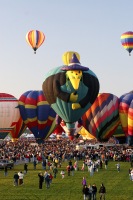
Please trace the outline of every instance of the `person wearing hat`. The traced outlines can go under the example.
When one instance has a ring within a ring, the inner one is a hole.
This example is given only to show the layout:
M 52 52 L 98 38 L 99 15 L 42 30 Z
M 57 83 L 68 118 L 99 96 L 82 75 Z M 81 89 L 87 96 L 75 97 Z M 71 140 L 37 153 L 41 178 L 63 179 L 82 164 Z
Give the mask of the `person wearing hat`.
M 91 70 L 87 67 L 82 66 L 79 61 L 75 54 L 73 54 L 72 58 L 70 61 L 69 65 L 66 65 L 60 68 L 60 72 L 52 75 L 46 78 L 42 85 L 43 91 L 48 102 L 51 104 L 55 103 L 57 97 L 62 100 L 66 102 L 70 102 L 72 103 L 71 108 L 74 110 L 82 108 L 84 108 L 88 103 L 93 104 L 98 94 L 99 90 L 99 82 L 97 78 Z M 85 96 L 79 98 L 78 91 L 79 87 L 84 85 L 84 88 L 88 88 Z M 65 85 L 66 83 L 67 91 L 62 90 L 61 86 Z M 89 72 L 90 73 L 85 73 L 85 72 Z M 49 90 L 46 89 L 49 87 Z

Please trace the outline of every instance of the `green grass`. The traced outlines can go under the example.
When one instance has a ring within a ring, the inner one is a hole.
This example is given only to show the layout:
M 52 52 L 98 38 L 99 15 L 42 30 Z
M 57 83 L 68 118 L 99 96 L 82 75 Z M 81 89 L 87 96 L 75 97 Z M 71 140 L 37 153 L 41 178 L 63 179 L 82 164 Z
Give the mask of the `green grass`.
M 26 176 L 25 174 L 24 181 L 24 185 L 16 187 L 13 186 L 13 176 L 15 171 L 23 170 L 23 165 L 15 166 L 13 170 L 8 170 L 8 176 L 4 178 L 4 171 L 0 169 L 0 199 L 9 200 L 62 200 L 60 199 L 67 200 L 78 200 L 83 199 L 82 188 L 81 181 L 82 183 L 82 177 L 85 176 L 87 180 L 87 184 L 92 183 L 90 184 L 96 183 L 98 189 L 99 191 L 100 184 L 103 182 L 106 188 L 107 192 L 106 196 L 106 200 L 133 200 L 133 182 L 129 180 L 128 171 L 130 167 L 130 163 L 126 162 L 120 162 L 121 166 L 121 170 L 118 174 L 115 164 L 118 162 L 109 161 L 108 168 L 106 171 L 103 164 L 103 169 L 99 169 L 99 173 L 95 172 L 93 177 L 90 177 L 89 173 L 86 167 L 84 172 L 80 170 L 74 172 L 74 176 L 67 176 L 67 171 L 63 180 L 60 174 L 61 168 L 58 168 L 57 178 L 53 178 L 53 181 L 51 185 L 50 189 L 46 189 L 45 183 L 43 187 L 42 191 L 38 189 L 38 172 L 43 171 L 42 168 L 41 163 L 37 165 L 37 169 L 33 171 L 33 164 L 28 164 L 28 172 Z M 66 170 L 67 162 L 62 163 L 62 168 Z M 82 161 L 79 161 L 79 167 L 81 170 Z M 99 193 L 97 193 L 97 199 L 99 199 Z

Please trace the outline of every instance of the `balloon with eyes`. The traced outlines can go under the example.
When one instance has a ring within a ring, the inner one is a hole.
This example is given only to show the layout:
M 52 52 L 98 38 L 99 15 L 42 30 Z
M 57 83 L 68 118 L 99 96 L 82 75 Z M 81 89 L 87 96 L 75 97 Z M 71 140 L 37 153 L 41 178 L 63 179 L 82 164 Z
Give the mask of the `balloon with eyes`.
M 75 54 L 73 54 L 69 64 L 59 67 L 55 68 L 49 72 L 46 76 L 42 86 L 43 91 L 48 102 L 54 110 L 66 124 L 67 127 L 70 131 L 70 135 L 74 135 L 73 134 L 75 130 L 75 122 L 79 120 L 82 116 L 94 102 L 99 92 L 99 83 L 98 79 L 94 73 L 87 67 L 82 66 L 79 61 Z

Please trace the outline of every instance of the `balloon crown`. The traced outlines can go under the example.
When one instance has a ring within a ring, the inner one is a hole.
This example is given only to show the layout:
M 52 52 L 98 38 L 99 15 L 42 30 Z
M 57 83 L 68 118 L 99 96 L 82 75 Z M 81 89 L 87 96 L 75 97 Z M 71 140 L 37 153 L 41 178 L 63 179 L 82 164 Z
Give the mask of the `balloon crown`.
M 76 55 L 77 54 L 73 54 L 69 64 L 62 67 L 61 70 L 65 71 L 72 70 L 76 70 L 87 71 L 90 69 L 87 67 L 85 67 L 81 65 Z

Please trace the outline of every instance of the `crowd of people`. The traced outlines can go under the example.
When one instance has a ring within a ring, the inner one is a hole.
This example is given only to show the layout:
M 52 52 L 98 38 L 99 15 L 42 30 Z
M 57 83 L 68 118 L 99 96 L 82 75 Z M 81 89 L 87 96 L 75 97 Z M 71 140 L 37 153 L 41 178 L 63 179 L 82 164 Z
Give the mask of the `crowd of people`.
M 62 169 L 60 173 L 62 180 L 66 176 L 74 176 L 74 172 L 79 170 L 83 171 L 87 169 L 91 176 L 101 168 L 102 170 L 103 164 L 106 171 L 108 167 L 108 160 L 117 161 L 116 167 L 118 172 L 120 172 L 120 161 L 125 162 L 131 162 L 131 167 L 129 171 L 130 180 L 133 180 L 133 153 L 132 148 L 129 152 L 129 147 L 125 145 L 116 145 L 108 147 L 104 146 L 98 149 L 92 148 L 88 148 L 76 149 L 76 146 L 79 141 L 77 138 L 72 141 L 65 139 L 58 140 L 47 140 L 41 144 L 37 144 L 35 140 L 20 139 L 15 142 L 7 141 L 3 141 L 0 145 L 0 159 L 6 159 L 13 160 L 15 164 L 24 163 L 24 174 L 22 171 L 18 172 L 15 172 L 13 179 L 14 179 L 14 186 L 16 186 L 24 184 L 23 179 L 28 170 L 28 163 L 33 163 L 33 167 L 34 171 L 39 161 L 41 163 L 43 172 L 38 173 L 39 185 L 39 189 L 42 189 L 44 182 L 47 189 L 49 189 L 53 178 L 56 178 L 58 172 L 58 168 Z M 97 187 L 95 183 L 92 185 L 87 183 L 85 177 L 83 177 L 82 184 L 83 188 L 82 190 L 84 199 L 91 199 L 95 200 L 97 192 Z M 100 195 L 100 199 L 105 199 L 106 188 L 102 182 L 100 189 L 98 191 Z M 66 170 L 61 168 L 63 162 L 67 161 L 68 165 L 66 165 Z M 95 139 L 90 141 L 85 141 L 86 144 L 94 144 L 96 143 Z M 82 165 L 80 169 L 79 168 L 78 161 L 82 161 Z M 5 169 L 5 173 L 7 173 L 7 169 Z

